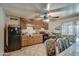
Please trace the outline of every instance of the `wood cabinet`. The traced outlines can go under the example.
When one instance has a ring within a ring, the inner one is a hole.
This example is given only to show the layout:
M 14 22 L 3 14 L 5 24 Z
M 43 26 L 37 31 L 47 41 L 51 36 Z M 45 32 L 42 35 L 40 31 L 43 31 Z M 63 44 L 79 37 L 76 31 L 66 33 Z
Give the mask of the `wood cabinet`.
M 21 40 L 22 47 L 29 45 L 28 44 L 28 42 L 27 37 L 22 37 L 22 42 Z
M 26 26 L 28 22 L 27 21 L 25 18 L 20 18 L 20 23 L 21 29 L 26 29 L 27 27 Z
M 33 29 L 36 30 L 40 30 L 41 28 L 45 28 L 47 31 L 48 27 L 48 23 L 41 21 L 43 20 L 38 20 L 34 19 L 36 20 L 31 20 L 23 18 L 20 19 L 21 29 L 27 29 L 27 24 L 32 24 L 33 25 Z M 30 37 L 25 35 L 22 35 L 22 47 L 36 44 L 44 42 L 43 41 L 43 37 L 42 36 L 44 35 L 41 34 L 37 34 Z
M 23 29 L 26 29 L 27 28 L 27 24 L 30 24 L 28 23 L 32 24 L 35 29 L 38 29 L 43 28 L 47 30 L 48 28 L 48 23 L 46 22 L 44 22 L 41 20 L 36 19 L 29 22 L 29 19 L 21 18 L 20 19 L 21 28 Z
M 47 30 L 48 30 L 48 23 L 46 22 L 41 21 L 43 20 L 35 20 L 31 23 L 36 26 L 33 26 L 38 29 L 43 28 Z
M 48 23 L 47 22 L 43 22 L 42 26 L 43 25 L 42 27 L 46 29 L 47 31 L 48 29 Z
M 30 36 L 32 37 L 27 36 L 23 37 L 22 40 L 22 47 L 33 45 L 38 44 L 43 42 L 43 39 L 42 34 L 38 34 L 40 35 Z

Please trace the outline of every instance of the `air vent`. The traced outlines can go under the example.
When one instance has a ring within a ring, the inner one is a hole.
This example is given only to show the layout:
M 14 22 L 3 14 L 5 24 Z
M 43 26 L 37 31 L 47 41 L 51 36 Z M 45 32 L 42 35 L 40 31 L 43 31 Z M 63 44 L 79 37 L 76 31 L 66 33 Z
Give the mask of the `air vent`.
M 14 18 L 10 18 L 10 20 L 19 20 L 15 18 Z
M 10 20 L 18 20 L 19 18 L 20 17 L 10 16 Z

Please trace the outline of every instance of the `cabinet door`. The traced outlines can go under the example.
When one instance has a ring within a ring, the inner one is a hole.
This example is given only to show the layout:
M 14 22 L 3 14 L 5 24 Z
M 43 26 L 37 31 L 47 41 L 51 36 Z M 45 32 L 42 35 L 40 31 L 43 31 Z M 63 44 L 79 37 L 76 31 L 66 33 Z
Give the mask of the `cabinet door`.
M 28 40 L 27 39 L 23 39 L 22 42 L 22 47 L 28 46 Z
M 23 18 L 21 18 L 20 23 L 22 29 L 26 29 L 27 27 L 26 28 L 27 20 Z

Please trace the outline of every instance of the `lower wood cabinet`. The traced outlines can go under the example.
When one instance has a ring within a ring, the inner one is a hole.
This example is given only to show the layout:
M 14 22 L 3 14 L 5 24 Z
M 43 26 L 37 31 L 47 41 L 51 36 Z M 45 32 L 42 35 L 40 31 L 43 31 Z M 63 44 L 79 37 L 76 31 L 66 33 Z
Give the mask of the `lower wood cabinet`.
M 22 47 L 33 45 L 38 44 L 43 42 L 43 38 L 42 35 L 38 35 L 40 36 L 34 36 L 30 37 L 26 36 L 25 38 L 22 38 Z
M 22 41 L 22 47 L 29 45 L 28 44 L 27 39 L 25 40 L 24 38 Z

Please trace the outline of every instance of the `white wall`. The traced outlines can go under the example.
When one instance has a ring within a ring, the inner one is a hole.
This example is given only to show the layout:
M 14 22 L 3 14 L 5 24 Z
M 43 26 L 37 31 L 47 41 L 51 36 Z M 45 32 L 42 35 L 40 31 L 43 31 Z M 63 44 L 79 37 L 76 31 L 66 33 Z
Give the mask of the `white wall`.
M 62 23 L 70 21 L 74 21 L 79 20 L 79 16 L 75 17 L 74 17 L 63 19 L 54 21 L 50 20 L 52 21 L 49 21 L 49 32 L 56 32 L 55 28 L 62 25 Z
M 5 20 L 4 22 L 5 17 L 4 13 L 3 8 L 0 8 L 0 55 L 3 55 L 4 51 L 4 30 Z
M 50 20 L 49 25 L 48 29 L 49 27 L 49 32 L 56 32 L 55 28 L 59 26 L 60 24 L 61 26 L 61 21 L 59 20 L 57 21 L 51 21 Z
M 13 24 L 17 25 L 20 25 L 20 18 L 12 16 L 6 16 L 6 24 L 9 25 L 7 24 L 15 25 Z M 19 20 L 10 20 L 10 18 L 14 18 Z

